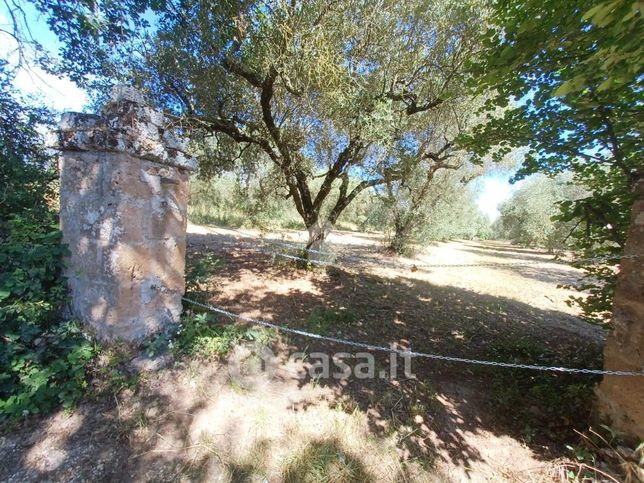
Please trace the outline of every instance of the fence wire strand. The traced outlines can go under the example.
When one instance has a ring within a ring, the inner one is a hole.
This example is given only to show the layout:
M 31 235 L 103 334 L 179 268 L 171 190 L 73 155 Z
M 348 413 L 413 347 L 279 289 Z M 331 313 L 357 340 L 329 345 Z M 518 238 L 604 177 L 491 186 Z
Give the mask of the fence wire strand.
M 452 362 L 488 366 L 533 370 L 552 372 L 620 376 L 644 376 L 643 372 L 562 367 L 512 363 L 472 359 L 415 351 L 406 351 L 389 347 L 327 336 L 284 326 L 234 313 L 224 309 L 190 299 L 186 297 L 181 297 L 184 301 L 207 310 L 236 319 L 284 332 L 311 338 L 360 348 L 375 351 L 394 353 L 402 356 L 424 358 Z

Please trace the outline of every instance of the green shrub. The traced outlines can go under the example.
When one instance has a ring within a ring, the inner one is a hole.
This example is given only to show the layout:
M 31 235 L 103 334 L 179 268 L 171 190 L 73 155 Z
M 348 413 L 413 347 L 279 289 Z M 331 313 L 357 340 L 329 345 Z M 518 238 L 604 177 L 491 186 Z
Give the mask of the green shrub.
M 307 329 L 320 334 L 329 334 L 335 331 L 340 330 L 355 322 L 356 317 L 351 311 L 338 311 L 322 307 L 316 307 L 310 314 L 305 321 L 305 325 Z
M 521 430 L 527 441 L 544 436 L 554 439 L 564 440 L 574 438 L 573 427 L 584 428 L 589 421 L 592 403 L 594 399 L 594 386 L 600 378 L 582 374 L 516 369 L 495 369 L 490 387 L 492 397 L 505 414 L 511 415 L 511 423 Z M 489 359 L 520 364 L 533 364 L 549 366 L 567 365 L 573 367 L 601 367 L 599 352 L 585 351 L 574 354 L 566 354 L 546 348 L 541 344 L 525 339 L 505 343 L 500 342 L 490 346 L 486 354 Z
M 70 407 L 81 397 L 86 386 L 86 364 L 95 356 L 96 348 L 81 332 L 77 324 L 63 321 L 61 314 L 66 292 L 62 275 L 64 250 L 55 212 L 56 198 L 55 181 L 57 177 L 54 163 L 44 147 L 39 128 L 50 123 L 52 116 L 46 109 L 29 106 L 12 88 L 12 75 L 6 68 L 6 63 L 0 59 L 0 191 L 2 195 L 0 206 L 0 348 L 0 419 L 13 418 L 33 413 L 45 412 L 59 406 Z
M 32 214 L 27 211 L 8 220 L 3 225 L 3 233 L 0 242 L 0 261 L 3 271 L 0 275 L 0 337 L 4 343 L 0 347 L 0 416 L 12 417 L 49 411 L 61 404 L 68 409 L 82 396 L 86 383 L 85 365 L 95 356 L 96 348 L 82 333 L 75 322 L 61 322 L 60 309 L 65 299 L 65 289 L 61 274 L 64 251 L 59 231 L 48 222 L 53 221 L 53 214 Z
M 223 356 L 229 353 L 242 339 L 245 332 L 244 327 L 233 325 L 224 325 L 218 324 L 215 317 L 205 313 L 200 313 L 184 318 L 178 332 L 177 337 L 173 344 L 173 350 L 183 353 L 205 357 L 210 357 Z

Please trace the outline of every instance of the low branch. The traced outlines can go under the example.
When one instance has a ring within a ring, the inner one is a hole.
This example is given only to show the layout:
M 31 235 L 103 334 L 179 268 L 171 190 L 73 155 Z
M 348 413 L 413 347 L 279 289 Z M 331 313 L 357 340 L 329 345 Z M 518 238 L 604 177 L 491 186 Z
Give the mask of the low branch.
M 261 88 L 264 80 L 260 73 L 254 71 L 242 63 L 230 56 L 226 56 L 222 61 L 222 66 L 228 71 L 241 77 L 251 84 L 253 87 Z
M 441 105 L 445 99 L 437 98 L 419 105 L 416 94 L 408 92 L 397 94 L 390 91 L 384 95 L 390 99 L 396 101 L 401 101 L 406 105 L 405 112 L 409 115 L 430 110 Z

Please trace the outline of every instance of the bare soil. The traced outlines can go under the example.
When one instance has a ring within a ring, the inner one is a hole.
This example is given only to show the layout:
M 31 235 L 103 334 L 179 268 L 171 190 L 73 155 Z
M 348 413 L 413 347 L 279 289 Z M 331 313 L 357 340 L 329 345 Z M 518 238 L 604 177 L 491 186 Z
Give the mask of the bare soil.
M 587 425 L 588 413 L 553 419 L 549 401 L 529 394 L 515 411 L 499 398 L 498 381 L 523 381 L 533 376 L 524 370 L 486 367 L 424 359 L 412 360 L 413 378 L 311 379 L 305 370 L 308 362 L 288 362 L 293 351 L 356 352 L 350 347 L 297 336 L 282 336 L 271 346 L 273 371 L 264 371 L 255 364 L 253 344 L 238 347 L 227 360 L 211 361 L 183 358 L 166 369 L 144 374 L 136 389 L 81 404 L 74 412 L 29 419 L 17 427 L 6 429 L 0 441 L 0 481 L 83 481 L 87 480 L 144 481 L 549 481 L 574 428 Z M 601 364 L 602 330 L 584 322 L 566 301 L 571 292 L 556 286 L 572 282 L 580 273 L 543 252 L 515 247 L 506 243 L 462 241 L 435 244 L 414 259 L 394 258 L 383 250 L 379 234 L 334 232 L 326 250 L 341 255 L 331 268 L 303 269 L 270 254 L 258 233 L 190 225 L 189 230 L 189 258 L 214 253 L 225 261 L 204 287 L 212 304 L 249 317 L 348 339 L 458 357 L 492 360 L 513 356 L 517 344 L 539 360 L 518 361 L 573 366 Z M 263 238 L 300 242 L 304 234 L 285 230 Z M 528 412 L 543 426 L 534 430 L 513 416 Z M 579 384 L 584 376 L 554 376 L 552 384 Z M 387 354 L 375 353 L 378 369 L 390 367 Z M 323 314 L 322 322 L 312 326 L 312 314 Z

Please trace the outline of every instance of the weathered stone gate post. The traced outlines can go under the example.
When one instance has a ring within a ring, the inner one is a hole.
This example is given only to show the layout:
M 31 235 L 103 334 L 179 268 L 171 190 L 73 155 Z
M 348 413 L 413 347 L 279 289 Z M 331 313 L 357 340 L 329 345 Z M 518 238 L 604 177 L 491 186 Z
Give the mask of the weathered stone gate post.
M 613 318 L 614 330 L 609 334 L 604 351 L 604 366 L 611 370 L 644 371 L 644 179 L 641 179 L 635 189 L 636 199 L 632 207 L 631 224 L 628 234 L 614 298 Z M 598 399 L 598 408 L 602 416 L 608 419 L 612 427 L 624 433 L 628 438 L 637 441 L 644 440 L 644 377 L 631 377 L 605 376 L 597 391 Z
M 60 152 L 60 217 L 63 239 L 71 252 L 68 261 L 67 274 L 73 316 L 90 325 L 100 339 L 138 341 L 177 322 L 182 310 L 181 298 L 185 289 L 184 271 L 185 267 L 187 195 L 189 172 L 195 168 L 195 161 L 186 154 L 186 144 L 169 125 L 163 114 L 147 106 L 142 95 L 134 89 L 126 86 L 115 86 L 110 99 L 100 115 L 64 113 L 53 144 Z

